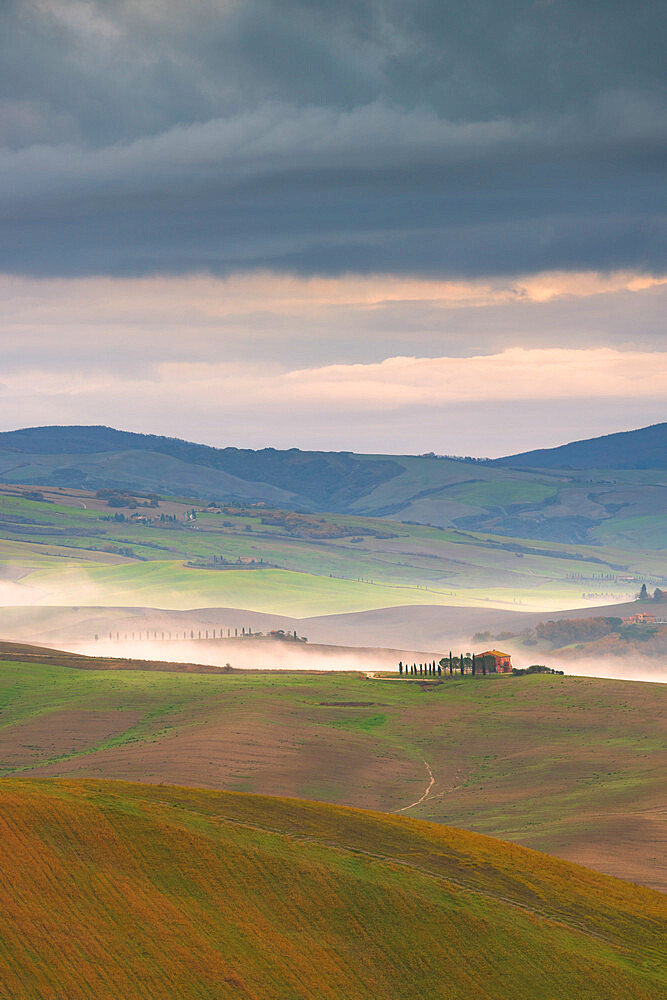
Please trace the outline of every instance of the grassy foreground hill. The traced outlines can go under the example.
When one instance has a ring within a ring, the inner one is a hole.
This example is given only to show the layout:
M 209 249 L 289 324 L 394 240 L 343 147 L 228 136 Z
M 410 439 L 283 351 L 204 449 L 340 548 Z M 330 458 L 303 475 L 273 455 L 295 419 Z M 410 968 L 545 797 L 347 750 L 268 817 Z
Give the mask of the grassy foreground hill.
M 158 670 L 80 669 L 55 664 L 0 662 L 0 775 L 7 777 L 109 778 L 289 796 L 409 815 L 498 837 L 656 888 L 667 888 L 667 876 L 660 853 L 664 841 L 665 685 L 561 676 L 455 678 L 438 686 L 394 680 L 370 680 L 359 674 L 162 672 Z
M 163 1000 L 223 1000 L 227 998 L 326 1000 L 445 998 L 449 1000 L 601 1000 L 655 1000 L 664 995 L 665 977 L 660 965 L 661 933 L 667 913 L 664 896 L 486 837 L 421 822 L 316 803 L 119 782 L 0 781 L 0 996 L 5 1000 Z

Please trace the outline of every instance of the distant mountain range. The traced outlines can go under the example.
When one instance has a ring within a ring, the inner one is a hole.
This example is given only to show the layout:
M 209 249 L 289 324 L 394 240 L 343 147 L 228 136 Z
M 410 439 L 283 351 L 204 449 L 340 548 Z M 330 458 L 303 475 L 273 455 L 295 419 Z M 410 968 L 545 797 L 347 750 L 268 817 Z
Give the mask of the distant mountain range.
M 485 462 L 425 456 L 360 455 L 355 453 L 265 449 L 216 448 L 172 438 L 127 432 L 100 426 L 55 426 L 30 428 L 0 433 L 0 482 L 96 489 L 106 487 L 189 497 L 201 501 L 259 502 L 304 511 L 337 511 L 544 540 L 619 544 L 629 547 L 655 548 L 667 543 L 666 506 L 667 422 L 645 428 Z
M 496 465 L 536 469 L 583 469 L 587 468 L 606 469 L 651 469 L 667 467 L 667 423 L 663 422 L 643 428 L 574 442 L 550 449 L 539 449 L 495 460 Z

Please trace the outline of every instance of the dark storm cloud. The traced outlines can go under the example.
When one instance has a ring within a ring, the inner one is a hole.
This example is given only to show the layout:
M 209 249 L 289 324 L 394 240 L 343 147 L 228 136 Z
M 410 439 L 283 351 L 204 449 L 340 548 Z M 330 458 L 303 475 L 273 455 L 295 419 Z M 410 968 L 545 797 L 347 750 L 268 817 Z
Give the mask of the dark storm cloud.
M 662 63 L 664 32 L 658 3 L 544 2 L 345 2 L 245 0 L 163 0 L 9 0 L 0 22 L 0 74 L 3 147 L 0 153 L 0 205 L 3 215 L 0 270 L 41 274 L 179 272 L 207 268 L 219 273 L 262 266 L 307 272 L 382 271 L 443 274 L 507 273 L 551 268 L 664 269 Z

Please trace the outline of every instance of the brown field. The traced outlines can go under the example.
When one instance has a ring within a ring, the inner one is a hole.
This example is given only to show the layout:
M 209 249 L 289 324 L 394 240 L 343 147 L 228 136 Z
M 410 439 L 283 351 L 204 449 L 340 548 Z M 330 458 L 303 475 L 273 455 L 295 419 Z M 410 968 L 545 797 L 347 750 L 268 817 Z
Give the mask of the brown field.
M 367 679 L 357 674 L 257 673 L 209 673 L 214 668 L 131 670 L 77 670 L 52 664 L 1 662 L 0 667 L 0 734 L 4 774 L 125 779 L 287 795 L 391 812 L 409 807 L 406 814 L 494 835 L 657 888 L 667 888 L 665 865 L 664 724 L 665 687 L 661 685 L 554 676 L 467 678 L 436 685 Z M 429 784 L 428 765 L 435 780 L 424 800 L 416 806 Z

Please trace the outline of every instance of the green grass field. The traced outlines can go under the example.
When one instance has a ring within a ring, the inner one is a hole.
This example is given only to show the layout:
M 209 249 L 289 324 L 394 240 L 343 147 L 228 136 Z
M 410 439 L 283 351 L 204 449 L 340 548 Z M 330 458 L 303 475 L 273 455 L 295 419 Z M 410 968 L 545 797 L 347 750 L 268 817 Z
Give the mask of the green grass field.
M 71 496 L 71 505 L 43 503 L 5 494 L 0 497 L 0 566 L 5 577 L 16 580 L 14 598 L 3 603 L 87 604 L 149 606 L 177 609 L 212 606 L 230 606 L 297 616 L 356 611 L 398 605 L 421 604 L 473 605 L 548 610 L 627 599 L 644 580 L 660 584 L 665 569 L 659 553 L 505 538 L 499 536 L 341 515 L 326 515 L 325 521 L 337 532 L 350 532 L 334 538 L 301 537 L 279 525 L 261 523 L 262 508 L 232 514 L 199 513 L 196 522 L 142 524 L 102 520 L 113 512 L 83 508 L 80 496 Z M 247 570 L 191 568 L 185 565 L 213 560 L 254 559 L 265 568 Z M 147 512 L 159 517 L 160 508 Z
M 603 463 L 580 468 L 581 450 L 572 468 L 562 451 L 563 467 L 549 466 L 549 455 L 535 455 L 535 460 L 547 460 L 547 467 L 535 469 L 448 459 L 436 456 L 374 455 L 314 452 L 215 452 L 187 442 L 119 434 L 108 428 L 33 429 L 3 438 L 0 449 L 0 478 L 9 483 L 82 485 L 93 492 L 99 487 L 190 497 L 196 502 L 235 500 L 312 512 L 325 511 L 497 534 L 502 536 L 571 543 L 605 544 L 632 555 L 638 549 L 664 549 L 667 521 L 664 510 L 665 469 L 661 452 L 664 427 L 640 429 L 631 441 L 592 441 L 586 459 Z M 631 466 L 646 464 L 644 468 L 617 469 L 613 447 L 628 449 L 621 453 Z M 81 493 L 77 507 L 88 506 Z
M 667 984 L 659 956 L 666 904 L 660 895 L 539 854 L 476 835 L 406 819 L 280 799 L 111 782 L 30 782 L 0 781 L 0 996 L 5 1000 L 119 1000 L 218 1000 L 241 996 L 262 1000 L 415 1000 L 462 1000 L 535 998 L 539 1000 L 658 1000 Z
M 392 812 L 418 800 L 428 784 L 427 762 L 435 778 L 430 794 L 407 814 L 497 836 L 653 886 L 667 887 L 656 845 L 665 830 L 660 811 L 664 765 L 664 689 L 663 685 L 556 676 L 462 678 L 433 688 L 405 681 L 373 681 L 349 674 L 318 675 L 293 673 L 209 675 L 113 670 L 81 670 L 37 664 L 1 662 L 0 667 L 0 757 L 4 776 L 33 775 L 116 778 L 295 796 Z

